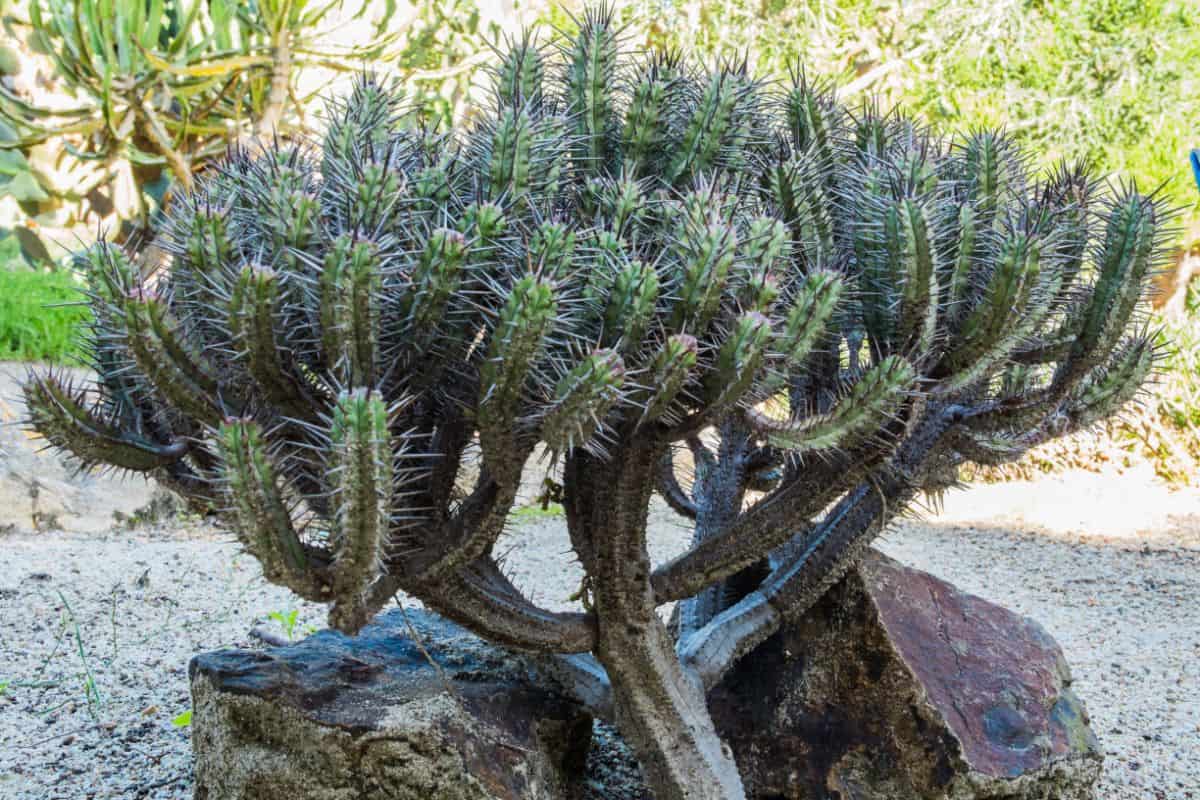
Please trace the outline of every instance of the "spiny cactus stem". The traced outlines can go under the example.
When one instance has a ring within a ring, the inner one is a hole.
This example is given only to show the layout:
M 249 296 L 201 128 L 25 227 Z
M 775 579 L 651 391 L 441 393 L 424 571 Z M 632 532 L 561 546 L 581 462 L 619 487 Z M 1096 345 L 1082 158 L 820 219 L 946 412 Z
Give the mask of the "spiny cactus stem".
M 439 228 L 431 235 L 422 252 L 413 279 L 414 286 L 401 305 L 400 313 L 410 329 L 427 332 L 432 336 L 443 319 L 448 304 L 461 284 L 461 267 L 468 251 L 468 244 L 465 236 L 457 231 Z M 425 343 L 414 343 L 418 346 Z
M 889 356 L 865 374 L 853 387 L 848 395 L 837 402 L 829 413 L 805 418 L 795 421 L 778 422 L 765 415 L 750 412 L 751 423 L 776 446 L 796 453 L 815 450 L 825 450 L 840 446 L 847 446 L 877 432 L 892 415 L 900 399 L 911 391 L 917 375 L 911 364 L 897 356 Z
M 1012 362 L 1025 365 L 1054 364 L 1064 361 L 1068 356 L 1075 337 L 1071 334 L 1049 339 L 1035 341 L 1028 346 L 1011 354 Z
M 210 468 L 193 469 L 185 460 L 178 460 L 152 473 L 157 483 L 182 497 L 191 511 L 200 515 L 210 514 L 214 508 L 219 508 L 224 500 L 218 482 L 208 477 L 216 471 Z M 195 448 L 193 444 L 190 448 L 194 458 Z
M 587 446 L 600 431 L 605 419 L 620 398 L 625 378 L 625 368 L 621 357 L 611 350 L 597 350 L 561 378 L 556 388 L 556 398 L 542 422 L 541 437 L 554 455 L 574 448 Z
M 471 439 L 473 432 L 460 415 L 447 410 L 442 413 L 439 428 L 431 445 L 431 451 L 439 454 L 431 468 L 426 487 L 432 522 L 437 525 L 445 523 L 450 513 L 452 496 L 455 491 L 455 481 L 462 463 L 464 451 Z
M 813 271 L 807 275 L 788 312 L 781 330 L 776 333 L 774 348 L 781 357 L 782 367 L 766 377 L 763 389 L 764 394 L 773 393 L 783 387 L 789 376 L 802 367 L 823 334 L 827 334 L 827 328 L 844 290 L 844 282 L 838 277 L 829 272 Z
M 286 340 L 278 329 L 277 310 L 280 302 L 278 280 L 274 272 L 247 266 L 235 287 L 229 303 L 229 326 L 242 348 L 250 374 L 272 402 L 284 409 L 289 416 L 311 422 L 315 421 L 317 404 L 304 385 L 295 379 L 284 365 L 280 342 Z
M 1147 333 L 1138 338 L 1134 339 L 1112 357 L 1102 374 L 1094 375 L 1068 404 L 1067 412 L 1075 429 L 1083 428 L 1114 414 L 1136 396 L 1151 375 L 1156 357 L 1156 351 Z
M 449 574 L 475 561 L 488 553 L 503 531 L 518 491 L 520 474 L 519 469 L 497 478 L 485 457 L 475 488 L 445 527 L 444 540 L 439 552 L 413 564 L 412 569 L 415 579 L 424 582 L 437 582 Z M 527 446 L 522 452 L 519 461 L 514 458 L 513 463 L 519 466 L 526 461 L 533 447 Z
M 1057 272 L 1044 273 L 1038 242 L 1027 237 L 1017 236 L 1006 242 L 996 273 L 983 303 L 968 316 L 963 326 L 963 342 L 946 357 L 945 361 L 955 372 L 940 382 L 935 391 L 940 394 L 949 395 L 982 381 L 995 371 L 1008 357 L 1043 321 L 1057 288 Z
M 726 142 L 731 130 L 741 123 L 735 119 L 736 106 L 744 89 L 737 86 L 735 77 L 731 72 L 723 71 L 713 75 L 705 91 L 700 104 L 689 121 L 684 134 L 682 145 L 676 153 L 667 170 L 666 177 L 671 183 L 679 183 L 686 175 L 703 173 L 714 166 L 722 144 Z
M 706 378 L 705 392 L 711 414 L 715 416 L 736 404 L 751 387 L 761 368 L 772 336 L 770 320 L 755 311 L 740 316 L 735 322 L 733 329 L 722 344 L 713 369 Z
M 670 410 L 691 377 L 698 360 L 698 343 L 695 337 L 685 334 L 676 334 L 665 342 L 651 364 L 647 386 L 634 392 L 634 402 L 644 408 L 638 426 L 661 420 L 666 420 Z
M 522 36 L 520 40 L 510 43 L 509 48 L 498 70 L 497 93 L 500 105 L 514 107 L 527 104 L 535 108 L 540 107 L 542 102 L 542 85 L 544 69 L 542 56 L 534 44 L 531 34 L 527 31 Z
M 384 546 L 390 522 L 393 490 L 393 453 L 386 406 L 377 393 L 358 390 L 342 394 L 335 409 L 329 437 L 331 461 L 336 489 L 333 501 L 335 507 L 334 552 L 331 574 L 332 591 L 339 602 L 353 602 L 379 575 L 386 555 Z
M 182 459 L 190 449 L 185 442 L 159 444 L 128 433 L 113 425 L 86 404 L 82 392 L 75 392 L 52 375 L 44 377 L 31 375 L 22 388 L 32 421 L 52 444 L 67 449 L 85 465 L 106 464 L 133 471 L 146 472 L 166 467 Z
M 634 89 L 622 136 L 626 173 L 639 178 L 643 176 L 662 147 L 669 107 L 670 96 L 675 85 L 674 66 L 666 56 L 654 56 L 644 65 L 642 75 Z
M 937 278 L 939 267 L 937 252 L 932 237 L 931 224 L 925 209 L 915 202 L 905 201 L 902 205 L 901 212 L 904 235 L 904 258 L 907 273 L 903 283 L 902 308 L 899 326 L 904 342 L 904 352 L 923 354 L 930 352 L 938 321 L 938 292 Z
M 139 294 L 125 300 L 125 321 L 129 337 L 129 345 L 139 367 L 150 379 L 154 386 L 176 406 L 193 417 L 213 425 L 219 424 L 221 417 L 218 396 L 218 386 L 207 370 L 176 336 L 167 320 L 165 308 L 159 299 Z
M 1099 273 L 1083 318 L 1080 332 L 1067 359 L 1053 380 L 1057 387 L 1073 386 L 1099 364 L 1119 339 L 1144 291 L 1145 278 L 1153 268 L 1156 249 L 1155 205 L 1145 198 L 1132 192 L 1116 201 L 1109 217 Z
M 277 484 L 276 474 L 258 425 L 252 421 L 230 418 L 219 429 L 218 442 L 224 464 L 224 477 L 232 497 L 237 515 L 239 536 L 254 555 L 262 561 L 265 573 L 269 579 L 283 583 L 302 596 L 313 600 L 324 601 L 329 599 L 329 589 L 323 564 L 310 557 L 295 531 L 290 513 Z
M 642 262 L 631 262 L 622 267 L 607 290 L 609 295 L 608 304 L 604 310 L 605 344 L 611 346 L 620 344 L 625 352 L 635 351 L 643 345 L 642 340 L 654 317 L 660 288 L 658 274 L 651 266 Z
M 975 208 L 970 204 L 963 204 L 959 210 L 957 249 L 954 267 L 947 290 L 946 309 L 951 318 L 957 318 L 961 316 L 970 285 L 969 280 L 973 269 L 978 232 Z
M 781 485 L 767 499 L 752 506 L 722 530 L 713 532 L 709 537 L 680 556 L 659 566 L 651 578 L 658 603 L 686 599 L 758 562 L 773 550 L 788 541 L 803 524 L 795 521 L 808 519 L 857 483 L 876 462 L 865 453 L 848 453 L 814 464 Z
M 570 54 L 570 60 L 567 70 L 567 95 L 579 139 L 580 160 L 585 172 L 598 175 L 605 167 L 608 156 L 608 142 L 613 124 L 613 97 L 617 52 L 616 34 L 612 27 L 611 12 L 589 10 Z
M 511 483 L 513 474 L 519 474 L 519 463 L 514 456 L 518 448 L 514 440 L 519 402 L 528 374 L 548 335 L 558 306 L 552 285 L 530 274 L 517 282 L 509 294 L 492 335 L 486 360 L 480 369 L 481 395 L 478 414 L 481 447 L 486 461 L 492 465 L 498 480 Z
M 1040 443 L 1041 438 L 1031 431 L 1019 437 L 994 437 L 990 438 L 972 433 L 969 429 L 964 428 L 947 435 L 947 444 L 965 458 L 977 464 L 984 465 L 997 466 L 1017 460 L 1032 447 Z
M 596 649 L 596 620 L 590 614 L 549 612 L 530 603 L 511 583 L 490 558 L 481 558 L 464 567 L 448 573 L 438 579 L 414 584 L 435 610 L 450 619 L 480 631 L 493 640 L 520 650 L 549 653 L 583 653 Z
M 673 331 L 703 334 L 712 320 L 731 268 L 735 260 L 738 241 L 736 229 L 726 223 L 713 221 L 697 224 L 690 222 L 684 224 L 679 241 L 680 254 L 685 264 L 684 276 L 670 324 Z M 707 201 L 702 197 L 693 197 L 690 202 L 702 204 Z
M 359 241 L 348 234 L 337 239 L 325 260 L 325 267 L 320 276 L 320 311 L 322 344 L 327 364 L 339 368 L 348 386 L 368 386 L 373 383 L 376 369 L 376 347 L 379 340 L 379 290 L 381 279 L 378 249 L 371 241 Z
M 331 607 L 329 614 L 329 626 L 348 635 L 355 635 L 373 619 L 383 608 L 394 600 L 397 593 L 405 589 L 402 579 L 392 574 L 382 574 L 367 586 L 362 592 L 342 598 Z

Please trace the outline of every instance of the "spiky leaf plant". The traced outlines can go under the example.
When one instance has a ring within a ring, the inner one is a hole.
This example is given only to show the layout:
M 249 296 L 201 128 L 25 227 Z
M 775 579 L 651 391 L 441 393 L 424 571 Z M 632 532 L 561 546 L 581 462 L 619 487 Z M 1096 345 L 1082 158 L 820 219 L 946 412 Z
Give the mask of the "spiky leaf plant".
M 842 109 L 832 92 L 798 74 L 781 86 L 757 81 L 740 62 L 703 70 L 674 55 L 627 56 L 608 12 L 597 10 L 555 52 L 519 38 L 495 68 L 494 103 L 463 130 L 437 133 L 412 123 L 386 85 L 368 77 L 332 113 L 326 138 L 311 147 L 235 153 L 172 209 L 164 243 L 173 258 L 161 272 L 140 275 L 125 254 L 103 242 L 87 253 L 97 385 L 84 392 L 51 375 L 32 376 L 25 389 L 34 427 L 85 463 L 142 472 L 228 516 L 270 579 L 332 606 L 331 623 L 352 632 L 402 591 L 495 642 L 539 654 L 555 678 L 622 729 L 659 798 L 742 798 L 742 783 L 705 710 L 704 692 L 784 622 L 805 612 L 917 495 L 950 487 L 964 461 L 996 463 L 1118 411 L 1152 372 L 1156 354 L 1139 309 L 1162 248 L 1164 209 L 1131 187 L 1105 191 L 1082 164 L 1031 175 L 1025 155 L 1003 134 L 984 130 L 944 141 L 901 115 Z M 537 450 L 561 460 L 566 528 L 587 577 L 582 610 L 557 614 L 534 605 L 502 573 L 493 550 L 514 504 L 522 469 Z M 652 565 L 646 546 L 647 509 L 655 492 L 695 527 L 693 546 L 667 563 Z M 455 491 L 466 451 L 483 453 L 474 486 Z M 669 630 L 657 609 L 678 600 L 678 624 Z

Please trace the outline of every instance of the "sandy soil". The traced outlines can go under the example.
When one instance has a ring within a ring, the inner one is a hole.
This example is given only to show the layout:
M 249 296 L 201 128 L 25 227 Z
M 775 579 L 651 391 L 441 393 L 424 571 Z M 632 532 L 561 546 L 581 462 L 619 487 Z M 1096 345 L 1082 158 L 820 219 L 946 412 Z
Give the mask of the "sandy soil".
M 197 651 L 227 646 L 261 646 L 248 633 L 261 623 L 286 638 L 286 627 L 269 615 L 296 613 L 292 636 L 322 624 L 323 611 L 265 583 L 255 560 L 241 554 L 229 534 L 172 511 L 145 484 L 75 477 L 52 456 L 34 454 L 35 443 L 11 426 L 0 431 L 0 753 L 0 799 L 11 800 L 98 798 L 191 798 L 190 746 L 187 729 L 172 722 L 189 708 L 186 662 Z M 1200 491 L 1168 492 L 1144 472 L 1119 476 L 1072 473 L 1035 482 L 981 486 L 948 497 L 942 515 L 900 524 L 880 545 L 888 554 L 1040 620 L 1062 644 L 1108 757 L 1098 798 L 1200 798 Z M 518 524 L 504 542 L 507 568 L 518 582 L 547 605 L 563 607 L 580 581 L 558 519 L 531 509 L 518 514 Z M 687 535 L 664 508 L 654 509 L 654 555 L 663 559 L 683 546 Z M 17 416 L 11 398 L 5 416 Z

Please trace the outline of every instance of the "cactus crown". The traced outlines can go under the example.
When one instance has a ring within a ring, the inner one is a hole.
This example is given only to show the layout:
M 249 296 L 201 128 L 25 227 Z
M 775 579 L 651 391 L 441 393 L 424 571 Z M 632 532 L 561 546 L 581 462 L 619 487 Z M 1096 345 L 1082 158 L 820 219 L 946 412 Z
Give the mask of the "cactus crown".
M 464 569 L 490 557 L 524 464 L 540 441 L 554 455 L 597 466 L 635 440 L 681 442 L 735 417 L 754 451 L 741 473 L 747 485 L 803 481 L 809 466 L 844 459 L 867 467 L 892 459 L 929 409 L 958 408 L 943 462 L 1008 460 L 1038 441 L 1111 414 L 1134 394 L 1152 369 L 1155 353 L 1138 308 L 1162 245 L 1163 212 L 1156 200 L 1128 187 L 1105 193 L 1084 164 L 1069 164 L 1036 176 L 1012 139 L 991 130 L 943 140 L 901 115 L 841 108 L 831 90 L 798 73 L 780 85 L 757 80 L 740 61 L 704 70 L 674 54 L 627 55 L 609 13 L 600 8 L 555 50 L 528 35 L 513 42 L 492 71 L 491 105 L 458 131 L 423 128 L 384 82 L 366 75 L 346 100 L 329 105 L 329 129 L 319 141 L 237 152 L 172 204 L 162 237 L 170 263 L 144 275 L 118 247 L 102 242 L 82 255 L 95 319 L 91 350 L 98 383 L 87 393 L 49 374 L 25 384 L 32 423 L 53 443 L 91 464 L 149 473 L 198 503 L 228 512 L 270 577 L 311 598 L 335 602 L 334 623 L 353 629 L 396 588 L 433 595 L 450 584 L 491 592 Z M 513 599 L 517 619 L 482 626 L 523 646 L 565 649 L 562 631 L 541 640 L 530 611 Z M 453 489 L 464 450 L 478 438 L 483 472 L 464 498 Z M 485 578 L 500 595 L 514 591 L 495 570 Z M 935 479 L 908 464 L 916 484 Z

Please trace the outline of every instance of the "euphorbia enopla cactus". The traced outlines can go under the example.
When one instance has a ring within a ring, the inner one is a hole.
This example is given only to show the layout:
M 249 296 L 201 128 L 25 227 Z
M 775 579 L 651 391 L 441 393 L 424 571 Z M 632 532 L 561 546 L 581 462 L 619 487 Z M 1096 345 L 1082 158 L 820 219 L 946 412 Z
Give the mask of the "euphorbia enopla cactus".
M 779 85 L 754 79 L 740 62 L 705 71 L 673 54 L 626 55 L 608 12 L 595 9 L 553 50 L 526 37 L 512 43 L 492 72 L 491 103 L 455 132 L 423 128 L 385 83 L 367 76 L 332 113 L 322 142 L 237 153 L 171 205 L 162 239 L 170 263 L 144 275 L 121 250 L 102 242 L 81 257 L 90 281 L 96 386 L 76 389 L 51 373 L 32 377 L 24 387 L 33 426 L 84 463 L 146 473 L 193 501 L 226 515 L 270 580 L 331 607 L 331 624 L 352 633 L 401 591 L 490 640 L 531 653 L 565 688 L 621 729 L 659 799 L 744 797 L 740 774 L 706 714 L 705 693 L 733 663 L 813 604 L 916 496 L 953 486 L 960 464 L 1011 462 L 1032 446 L 1108 417 L 1138 393 L 1156 358 L 1140 307 L 1162 246 L 1163 209 L 1133 188 L 1102 189 L 1084 165 L 1064 165 L 1038 177 L 1010 138 L 988 130 L 943 140 L 902 115 L 843 110 L 832 92 L 797 73 Z M 559 462 L 566 528 L 587 577 L 578 611 L 560 614 L 536 606 L 505 576 L 493 554 L 534 451 Z M 655 566 L 647 553 L 647 510 L 655 493 L 695 528 L 690 549 Z M 478 447 L 480 466 L 471 486 L 456 493 L 466 451 Z M 680 613 L 670 628 L 659 612 L 677 601 Z

